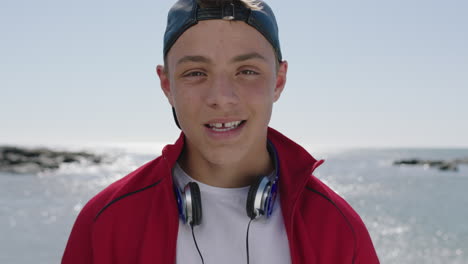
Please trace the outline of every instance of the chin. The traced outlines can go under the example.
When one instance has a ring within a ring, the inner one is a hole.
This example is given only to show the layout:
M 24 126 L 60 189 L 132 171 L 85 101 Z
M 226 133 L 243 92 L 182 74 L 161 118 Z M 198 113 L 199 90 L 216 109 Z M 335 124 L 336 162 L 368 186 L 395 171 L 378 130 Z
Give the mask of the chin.
M 216 150 L 207 150 L 208 153 L 206 153 L 205 157 L 210 163 L 222 166 L 233 164 L 237 163 L 242 160 L 243 155 L 242 155 L 241 151 L 237 150 L 232 150 L 232 148 L 222 148 L 224 149 Z

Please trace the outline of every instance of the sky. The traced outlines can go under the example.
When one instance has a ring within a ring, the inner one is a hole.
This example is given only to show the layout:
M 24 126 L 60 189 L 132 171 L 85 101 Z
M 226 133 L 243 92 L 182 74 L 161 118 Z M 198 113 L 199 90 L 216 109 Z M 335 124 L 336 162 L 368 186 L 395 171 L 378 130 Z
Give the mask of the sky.
M 299 143 L 311 147 L 468 147 L 468 1 L 460 0 L 325 1 L 303 0 L 293 1 L 269 0 L 278 20 L 283 57 L 289 62 L 288 82 L 280 100 L 275 104 L 270 125 Z M 28 143 L 81 142 L 173 142 L 180 132 L 173 122 L 170 107 L 161 90 L 155 70 L 156 65 L 162 64 L 162 44 L 168 11 L 174 2 L 165 0 L 139 1 L 104 0 L 98 1 L 20 0 L 0 2 L 0 142 L 11 144 Z

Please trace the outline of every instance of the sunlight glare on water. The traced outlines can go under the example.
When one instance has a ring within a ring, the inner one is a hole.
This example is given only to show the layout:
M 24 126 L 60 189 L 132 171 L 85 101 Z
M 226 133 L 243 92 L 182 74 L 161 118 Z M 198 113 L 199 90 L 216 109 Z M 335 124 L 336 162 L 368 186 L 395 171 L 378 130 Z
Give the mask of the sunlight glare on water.
M 460 166 L 459 172 L 442 172 L 432 168 L 401 166 L 392 166 L 393 161 L 401 158 L 447 159 L 468 157 L 468 150 L 375 149 L 371 150 L 360 149 L 340 151 L 336 150 L 330 151 L 311 152 L 316 159 L 326 158 L 326 162 L 315 171 L 314 175 L 328 185 L 345 199 L 359 214 L 367 226 L 382 263 L 408 264 L 447 263 L 459 264 L 468 262 L 468 226 L 465 221 L 468 217 L 468 197 L 465 190 L 468 185 L 468 166 Z M 93 149 L 87 146 L 88 150 L 106 155 L 108 162 L 99 165 L 91 164 L 65 164 L 55 171 L 44 172 L 36 175 L 21 175 L 0 173 L 0 255 L 0 263 L 59 263 L 70 231 L 77 215 L 90 198 L 107 186 L 160 154 L 164 144 L 139 144 L 131 144 L 98 146 Z M 67 149 L 78 150 L 78 145 Z M 28 248 L 28 254 L 23 254 L 24 248 Z

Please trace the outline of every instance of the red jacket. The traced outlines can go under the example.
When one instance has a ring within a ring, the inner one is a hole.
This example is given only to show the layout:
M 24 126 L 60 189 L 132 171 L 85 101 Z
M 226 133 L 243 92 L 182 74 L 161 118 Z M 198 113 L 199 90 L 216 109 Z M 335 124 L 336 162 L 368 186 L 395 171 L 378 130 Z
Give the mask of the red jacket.
M 71 233 L 62 260 L 63 264 L 168 263 L 175 263 L 176 255 L 176 245 L 179 221 L 171 174 L 171 170 L 183 149 L 184 137 L 182 133 L 176 144 L 165 146 L 161 156 L 147 163 L 128 175 L 112 184 L 98 194 L 87 203 L 78 216 Z M 362 220 L 349 204 L 314 176 L 311 174 L 324 160 L 317 161 L 301 147 L 277 131 L 269 128 L 268 137 L 276 148 L 280 164 L 279 196 L 293 264 L 306 263 L 337 263 L 374 264 L 379 262 L 369 234 Z

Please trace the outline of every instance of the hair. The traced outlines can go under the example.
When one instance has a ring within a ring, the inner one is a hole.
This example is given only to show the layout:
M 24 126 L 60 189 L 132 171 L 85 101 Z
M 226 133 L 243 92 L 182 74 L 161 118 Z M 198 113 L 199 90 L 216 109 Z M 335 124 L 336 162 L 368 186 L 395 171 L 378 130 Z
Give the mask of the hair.
M 221 7 L 226 4 L 235 3 L 239 3 L 243 5 L 247 8 L 254 10 L 262 10 L 261 3 L 256 0 L 197 0 L 198 5 L 203 8 L 210 7 Z

